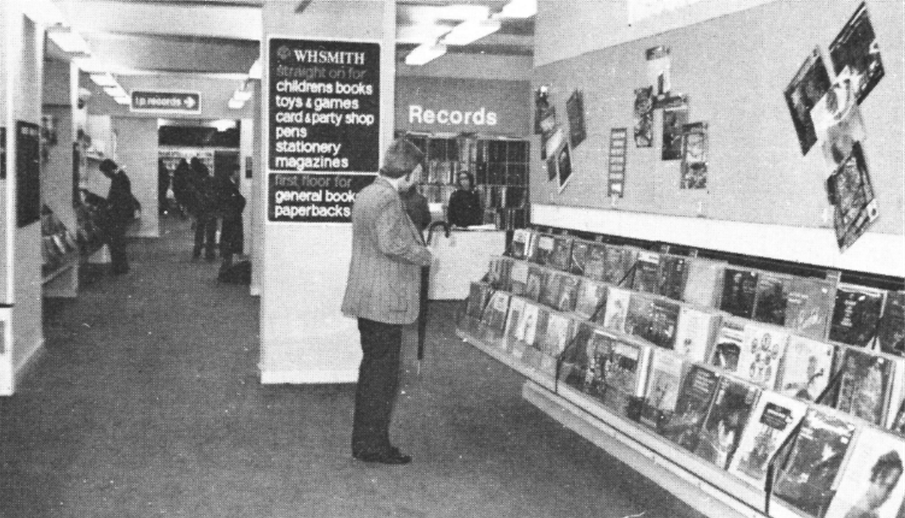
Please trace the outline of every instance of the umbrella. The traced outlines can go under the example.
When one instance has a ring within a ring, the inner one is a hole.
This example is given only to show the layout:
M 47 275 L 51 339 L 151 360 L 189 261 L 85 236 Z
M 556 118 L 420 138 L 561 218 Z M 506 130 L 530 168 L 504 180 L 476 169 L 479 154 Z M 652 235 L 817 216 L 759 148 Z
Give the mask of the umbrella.
M 417 360 L 417 373 L 420 375 L 421 362 L 424 356 L 424 351 L 427 320 L 427 308 L 430 274 L 430 267 L 422 267 L 420 294 L 420 308 L 418 320 L 418 337 Z M 426 243 L 428 246 L 431 243 L 434 229 L 439 226 L 443 226 L 447 239 L 450 235 L 450 225 L 445 221 L 439 220 L 431 223 L 428 227 L 428 235 Z

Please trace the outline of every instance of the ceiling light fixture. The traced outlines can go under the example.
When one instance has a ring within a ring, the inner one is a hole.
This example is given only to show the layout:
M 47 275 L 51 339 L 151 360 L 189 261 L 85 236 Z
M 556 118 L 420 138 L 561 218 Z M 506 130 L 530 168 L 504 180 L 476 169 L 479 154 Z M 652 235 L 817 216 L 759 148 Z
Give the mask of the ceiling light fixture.
M 88 44 L 82 36 L 68 27 L 61 25 L 55 25 L 48 28 L 48 38 L 52 40 L 61 50 L 67 53 L 72 54 L 90 55 L 90 48 Z
M 235 98 L 231 98 L 228 102 L 228 107 L 229 109 L 238 110 L 243 108 L 245 103 Z
M 446 45 L 434 43 L 424 43 L 412 50 L 405 58 L 405 64 L 413 66 L 420 66 L 444 55 L 447 51 Z
M 246 102 L 252 98 L 253 92 L 250 90 L 241 89 L 237 89 L 234 93 L 232 98 L 242 102 L 242 103 Z
M 131 103 L 131 97 L 127 95 L 123 96 L 114 97 L 114 101 L 119 104 L 122 105 L 130 105 Z
M 501 11 L 493 16 L 493 18 L 529 18 L 537 14 L 537 0 L 512 0 L 507 4 L 505 5 Z
M 99 86 L 104 87 L 111 87 L 118 86 L 118 83 L 114 77 L 109 73 L 104 73 L 90 74 L 90 78 L 93 82 Z
M 467 45 L 498 31 L 501 27 L 501 22 L 497 20 L 469 20 L 458 25 L 445 35 L 441 40 L 443 44 L 448 45 L 462 46 Z
M 256 79 L 260 80 L 262 77 L 262 68 L 261 63 L 259 58 L 252 64 L 249 70 L 248 75 L 249 79 Z
M 76 65 L 80 70 L 89 74 L 100 74 L 105 73 L 108 69 L 101 61 L 94 57 L 84 57 L 82 58 L 77 58 L 73 60 Z
M 104 88 L 104 92 L 108 95 L 113 98 L 124 97 L 128 97 L 128 95 L 125 91 L 121 86 L 117 84 L 116 86 L 106 87 Z

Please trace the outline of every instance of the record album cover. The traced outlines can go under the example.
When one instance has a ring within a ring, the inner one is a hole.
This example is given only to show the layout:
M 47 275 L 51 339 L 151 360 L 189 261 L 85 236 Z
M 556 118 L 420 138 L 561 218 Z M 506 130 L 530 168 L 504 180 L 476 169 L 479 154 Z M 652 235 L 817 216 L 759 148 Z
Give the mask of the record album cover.
M 905 480 L 902 476 L 905 459 L 905 443 L 902 438 L 883 431 L 867 427 L 861 430 L 854 442 L 849 460 L 842 469 L 837 490 L 824 518 L 849 518 L 858 517 L 881 518 L 895 518 L 902 515 L 901 511 L 905 497 Z
M 670 160 L 679 160 L 682 156 L 683 127 L 688 123 L 688 114 L 689 110 L 686 96 L 672 98 L 666 101 L 663 111 L 663 126 L 661 159 L 665 161 Z
M 799 277 L 792 278 L 786 308 L 785 325 L 798 334 L 818 340 L 826 339 L 836 296 L 836 281 L 820 279 Z
M 850 76 L 856 95 L 856 100 L 860 104 L 884 75 L 884 69 L 876 36 L 869 18 L 865 2 L 861 4 L 836 38 L 830 45 L 829 52 L 836 74 Z
M 576 275 L 585 275 L 585 271 L 588 251 L 590 243 L 586 241 L 578 239 L 573 240 L 569 263 L 570 265 L 569 271 Z
M 586 139 L 586 133 L 584 112 L 583 93 L 579 90 L 574 90 L 566 102 L 566 110 L 569 123 L 569 138 L 570 144 L 574 149 Z
M 615 330 L 621 332 L 625 332 L 625 324 L 629 308 L 630 301 L 632 297 L 632 292 L 621 288 L 610 287 L 608 290 L 604 316 L 604 326 L 609 329 Z
M 682 133 L 681 154 L 681 168 L 680 189 L 706 189 L 708 176 L 708 159 L 709 149 L 708 126 L 707 122 L 696 122 L 683 125 L 681 129 Z
M 710 349 L 721 326 L 722 320 L 721 314 L 715 310 L 707 310 L 686 306 L 682 306 L 680 310 L 676 333 L 675 350 L 690 361 L 697 362 L 706 362 L 710 357 Z
M 886 295 L 886 300 L 879 325 L 878 338 L 879 346 L 883 352 L 900 356 L 905 356 L 905 291 L 889 291 Z
M 638 257 L 639 252 L 632 248 L 610 245 L 606 245 L 605 250 L 603 280 L 611 284 L 619 286 L 633 286 L 633 267 Z
M 788 396 L 807 401 L 815 401 L 824 391 L 832 376 L 832 371 L 835 348 L 832 344 L 792 334 L 781 364 L 781 372 L 777 387 L 780 392 Z
M 658 282 L 657 293 L 674 300 L 682 300 L 682 296 L 684 289 L 686 269 L 686 257 L 666 254 L 661 254 L 658 273 Z
M 758 488 L 763 488 L 766 480 L 768 463 L 804 416 L 807 410 L 807 403 L 769 391 L 764 391 L 760 395 L 739 443 L 735 454 L 729 466 L 729 472 Z
M 718 307 L 721 294 L 721 288 L 724 271 L 728 263 L 695 257 L 687 261 L 687 272 L 682 300 L 705 307 Z
M 676 409 L 679 393 L 684 376 L 686 364 L 683 358 L 671 351 L 660 349 L 653 349 L 651 367 L 640 422 L 656 430 L 670 420 Z
M 659 292 L 658 288 L 659 284 L 659 274 L 660 254 L 646 251 L 639 251 L 637 258 L 632 287 L 636 291 L 655 294 Z
M 733 315 L 752 319 L 759 273 L 754 271 L 736 268 L 725 268 L 724 273 L 723 291 L 719 308 Z
M 676 410 L 669 418 L 662 420 L 658 432 L 669 440 L 690 451 L 694 451 L 697 447 L 699 439 L 699 433 L 709 410 L 711 402 L 716 391 L 720 377 L 718 374 L 700 365 L 692 365 L 684 379 L 676 404 Z
M 767 272 L 763 272 L 759 276 L 756 286 L 754 320 L 781 326 L 785 324 L 785 320 L 788 301 L 793 276 Z
M 829 334 L 830 340 L 856 346 L 866 347 L 876 334 L 883 304 L 884 291 L 880 290 L 848 284 L 840 284 L 837 288 L 836 296 Z
M 585 264 L 585 276 L 597 280 L 606 280 L 605 273 L 606 267 L 605 256 L 606 248 L 604 244 L 600 243 L 589 243 Z
M 593 320 L 597 319 L 603 323 L 607 298 L 607 285 L 601 282 L 585 278 L 580 281 L 577 298 L 574 310 L 575 314 L 586 320 Z
M 842 372 L 836 405 L 837 409 L 865 420 L 874 424 L 882 426 L 886 413 L 886 406 L 892 378 L 893 363 L 890 359 L 857 349 L 851 348 L 846 348 L 843 355 L 841 365 Z
M 827 181 L 829 197 L 834 207 L 834 224 L 839 251 L 845 251 L 859 239 L 879 216 L 879 210 L 875 197 L 867 165 L 860 142 L 854 142 L 851 148 L 851 153 L 839 166 Z
M 804 156 L 817 141 L 817 137 L 811 117 L 811 110 L 830 88 L 830 81 L 828 73 L 821 57 L 819 49 L 815 48 L 806 59 L 784 91 L 784 96 L 793 121 L 793 125 L 797 134 L 802 153 Z
M 722 469 L 727 469 L 730 461 L 732 460 L 760 392 L 759 388 L 728 377 L 722 377 L 719 382 L 716 394 L 700 433 L 695 453 L 702 458 L 716 465 Z
M 573 241 L 572 237 L 564 235 L 559 235 L 554 238 L 553 248 L 547 260 L 547 265 L 553 268 L 563 271 L 570 271 L 570 266 L 571 252 Z
M 634 139 L 637 148 L 650 148 L 653 144 L 653 112 L 654 106 L 653 87 L 645 87 L 643 88 L 636 88 L 634 92 L 635 96 L 634 105 Z

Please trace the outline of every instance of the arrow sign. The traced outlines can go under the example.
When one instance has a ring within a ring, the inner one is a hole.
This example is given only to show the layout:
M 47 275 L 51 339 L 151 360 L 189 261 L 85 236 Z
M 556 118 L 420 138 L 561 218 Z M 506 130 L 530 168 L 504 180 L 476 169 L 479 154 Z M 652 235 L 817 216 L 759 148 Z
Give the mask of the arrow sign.
M 157 113 L 180 113 L 201 114 L 201 92 L 173 91 L 158 91 L 132 90 L 131 95 L 130 112 Z

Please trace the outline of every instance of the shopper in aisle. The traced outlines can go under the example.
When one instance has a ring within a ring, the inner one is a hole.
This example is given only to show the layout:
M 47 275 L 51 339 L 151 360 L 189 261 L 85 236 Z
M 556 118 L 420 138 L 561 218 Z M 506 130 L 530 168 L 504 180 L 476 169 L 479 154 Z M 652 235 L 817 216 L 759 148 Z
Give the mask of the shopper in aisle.
M 478 193 L 474 189 L 474 178 L 468 171 L 460 171 L 457 176 L 458 182 L 458 189 L 451 194 L 449 200 L 447 214 L 448 222 L 452 225 L 458 227 L 465 227 L 482 224 L 483 220 L 483 211 Z
M 164 159 L 158 159 L 158 211 L 159 215 L 164 215 L 168 212 L 167 201 L 167 193 L 170 187 L 170 173 L 163 160 Z
M 183 158 L 179 162 L 173 174 L 172 187 L 177 206 L 177 210 L 184 219 L 188 212 L 193 211 L 189 185 L 191 181 L 191 170 L 187 161 Z
M 238 186 L 240 167 L 236 163 L 229 174 L 218 171 L 215 177 L 214 187 L 216 195 L 216 201 L 221 219 L 220 252 L 222 260 L 218 278 L 222 281 L 233 263 L 234 255 L 242 253 L 244 247 L 243 224 L 242 214 L 247 201 L 239 190 Z
M 113 274 L 118 275 L 129 273 L 129 265 L 126 250 L 126 239 L 125 235 L 128 224 L 134 219 L 137 203 L 131 191 L 131 183 L 125 172 L 112 159 L 104 159 L 99 166 L 100 171 L 111 180 L 110 186 L 107 198 L 107 223 L 106 228 L 107 242 L 111 258 L 111 270 Z
M 402 335 L 402 325 L 414 322 L 419 314 L 419 294 L 421 267 L 430 265 L 432 257 L 416 227 L 406 215 L 399 193 L 405 191 L 417 181 L 422 171 L 423 153 L 411 142 L 400 138 L 392 143 L 385 154 L 384 164 L 377 179 L 359 192 L 354 203 L 352 214 L 352 256 L 342 310 L 345 315 L 357 318 L 363 354 L 356 391 L 352 438 L 352 456 L 360 461 L 390 464 L 408 464 L 412 459 L 392 445 L 389 439 L 390 420 L 398 386 Z
M 217 211 L 213 181 L 208 168 L 198 157 L 193 157 L 190 164 L 192 170 L 191 181 L 189 185 L 194 206 L 195 226 L 195 240 L 192 259 L 196 260 L 200 258 L 203 249 L 206 261 L 213 261 L 216 257 Z

